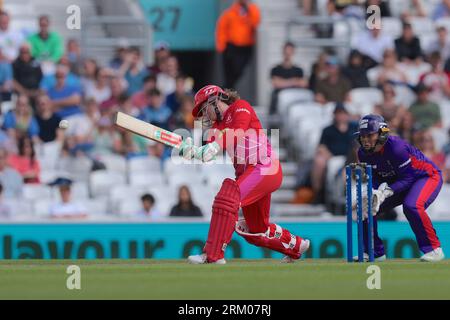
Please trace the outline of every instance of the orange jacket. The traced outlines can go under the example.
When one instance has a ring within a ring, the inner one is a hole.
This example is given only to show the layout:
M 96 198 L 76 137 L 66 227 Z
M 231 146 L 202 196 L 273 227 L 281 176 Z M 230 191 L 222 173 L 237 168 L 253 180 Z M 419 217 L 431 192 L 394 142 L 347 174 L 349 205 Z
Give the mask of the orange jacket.
M 216 31 L 216 48 L 218 52 L 222 52 L 226 49 L 227 42 L 237 46 L 250 46 L 255 44 L 256 40 L 256 29 L 260 22 L 260 12 L 258 6 L 252 3 L 248 4 L 248 11 L 247 15 L 241 15 L 241 7 L 238 3 L 234 3 L 229 9 L 225 10 L 218 20 Z

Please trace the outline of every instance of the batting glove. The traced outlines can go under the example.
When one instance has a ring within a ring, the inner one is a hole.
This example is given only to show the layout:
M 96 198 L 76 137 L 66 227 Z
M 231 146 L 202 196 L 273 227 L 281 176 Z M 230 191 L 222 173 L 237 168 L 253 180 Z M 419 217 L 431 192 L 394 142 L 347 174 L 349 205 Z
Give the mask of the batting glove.
M 179 155 L 183 157 L 185 159 L 189 160 L 193 159 L 195 151 L 195 145 L 194 147 L 192 138 L 188 137 L 187 138 L 183 140 L 179 148 Z
M 216 142 L 212 142 L 205 145 L 199 148 L 195 147 L 194 156 L 195 158 L 204 162 L 208 162 L 214 160 L 215 160 L 215 156 L 219 153 L 220 149 L 220 145 Z

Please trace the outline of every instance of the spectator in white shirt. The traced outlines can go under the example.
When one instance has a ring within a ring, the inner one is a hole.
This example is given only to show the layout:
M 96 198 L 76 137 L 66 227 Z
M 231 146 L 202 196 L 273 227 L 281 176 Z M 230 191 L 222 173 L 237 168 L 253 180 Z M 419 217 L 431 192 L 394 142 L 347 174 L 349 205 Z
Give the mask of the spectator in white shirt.
M 365 65 L 367 67 L 371 67 L 380 63 L 383 61 L 383 55 L 386 49 L 390 49 L 394 48 L 394 41 L 390 36 L 382 34 L 380 29 L 375 28 L 370 30 L 365 30 L 361 32 L 354 37 L 352 41 L 352 48 L 357 50 L 364 55 Z
M 61 198 L 61 202 L 57 202 L 52 204 L 49 209 L 49 214 L 51 218 L 62 219 L 78 219 L 87 217 L 87 209 L 80 203 L 73 201 L 71 195 L 71 190 L 72 180 L 62 177 L 60 177 L 50 184 L 52 186 L 58 186 Z
M 99 104 L 107 100 L 111 95 L 110 83 L 110 79 L 112 75 L 108 69 L 104 68 L 99 68 L 96 73 L 96 81 L 86 86 L 85 98 L 93 98 Z
M 138 214 L 139 217 L 142 217 L 147 218 L 153 220 L 157 220 L 161 218 L 161 213 L 156 209 L 155 202 L 153 195 L 147 193 L 141 196 L 142 208 L 142 209 Z
M 4 189 L 4 194 L 5 198 L 17 198 L 21 197 L 22 193 L 23 185 L 23 179 L 21 175 L 15 170 L 8 166 L 7 163 L 8 153 L 6 149 L 0 147 L 0 182 Z
M 436 30 L 437 36 L 438 37 L 427 46 L 426 51 L 427 55 L 431 55 L 431 54 L 436 51 L 440 51 L 439 52 L 443 61 L 446 61 L 449 57 L 450 59 L 450 42 L 448 39 L 448 32 L 445 26 L 439 26 Z
M 10 19 L 9 14 L 5 11 L 0 11 L 0 46 L 3 51 L 3 53 L 10 62 L 14 61 L 18 57 L 19 49 L 21 45 L 25 40 L 24 36 L 19 32 L 11 29 L 9 26 Z
M 157 76 L 157 86 L 164 96 L 166 96 L 175 91 L 176 87 L 176 78 L 179 73 L 179 69 L 178 60 L 175 56 L 171 55 L 161 64 L 161 72 Z

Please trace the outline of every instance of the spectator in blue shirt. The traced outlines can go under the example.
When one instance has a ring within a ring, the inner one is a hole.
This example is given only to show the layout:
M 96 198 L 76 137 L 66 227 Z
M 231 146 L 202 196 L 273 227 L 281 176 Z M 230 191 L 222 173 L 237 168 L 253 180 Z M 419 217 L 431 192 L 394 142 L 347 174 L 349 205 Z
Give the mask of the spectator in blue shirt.
M 81 78 L 77 75 L 71 71 L 70 66 L 71 68 L 71 64 L 66 54 L 61 59 L 59 63 L 62 65 L 67 66 L 69 71 L 68 72 L 66 80 L 67 85 L 71 87 L 77 87 L 81 92 L 82 90 Z M 44 76 L 40 83 L 40 89 L 47 91 L 56 85 L 56 75 L 54 74 L 49 74 Z
M 149 75 L 149 74 L 142 60 L 141 54 L 139 48 L 133 46 L 128 52 L 125 56 L 125 59 L 119 71 L 119 73 L 123 75 L 128 84 L 127 94 L 131 96 L 132 95 L 140 90 L 141 90 L 145 77 Z
M 1 101 L 9 101 L 11 100 L 11 96 L 13 85 L 13 75 L 12 66 L 3 53 L 1 47 L 0 50 L 0 87 Z
M 191 90 L 187 87 L 186 82 L 186 78 L 184 75 L 180 74 L 176 76 L 176 84 L 175 91 L 169 94 L 166 98 L 166 105 L 170 108 L 173 113 L 176 113 L 179 109 L 181 105 L 181 103 L 183 99 L 186 95 L 193 95 Z
M 145 121 L 153 124 L 164 129 L 168 129 L 169 120 L 172 114 L 170 109 L 164 102 L 164 98 L 161 93 L 158 89 L 154 89 L 150 91 L 150 105 L 142 111 L 141 117 Z
M 19 138 L 23 136 L 28 136 L 32 138 L 36 142 L 40 142 L 39 137 L 39 126 L 34 116 L 33 115 L 33 111 L 30 105 L 30 102 L 28 97 L 24 95 L 20 95 L 17 99 L 15 108 L 7 112 L 4 119 L 3 125 L 3 129 L 6 130 L 11 139 L 17 142 Z
M 47 93 L 51 100 L 55 110 L 58 116 L 62 118 L 67 118 L 74 115 L 82 113 L 80 106 L 81 102 L 81 92 L 79 87 L 73 86 L 68 85 L 66 81 L 67 80 L 68 68 L 62 65 L 59 65 L 56 70 L 55 76 L 56 78 L 56 84 L 47 91 Z

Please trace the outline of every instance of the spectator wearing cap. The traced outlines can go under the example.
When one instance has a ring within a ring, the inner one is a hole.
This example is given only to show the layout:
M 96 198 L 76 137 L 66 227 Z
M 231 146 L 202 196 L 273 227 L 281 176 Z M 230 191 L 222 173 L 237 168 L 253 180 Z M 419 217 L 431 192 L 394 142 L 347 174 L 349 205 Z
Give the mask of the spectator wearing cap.
M 426 129 L 432 127 L 442 127 L 442 121 L 440 109 L 439 105 L 429 99 L 430 89 L 426 84 L 421 82 L 416 86 L 417 100 L 410 106 L 409 111 L 412 115 L 415 123 L 421 127 L 422 129 Z
M 32 183 L 40 183 L 40 164 L 36 156 L 34 148 L 33 140 L 25 136 L 23 136 L 18 139 L 18 154 L 10 154 L 8 158 L 8 164 L 18 172 L 20 173 L 22 177 L 25 184 Z
M 384 53 L 386 49 L 394 49 L 394 42 L 392 38 L 387 35 L 382 34 L 380 29 L 375 28 L 368 30 L 364 30 L 357 34 L 352 40 L 352 48 L 357 50 L 363 55 L 364 59 L 364 66 L 368 68 L 372 67 L 382 62 Z
M 402 33 L 400 37 L 395 40 L 395 48 L 399 61 L 405 63 L 412 64 L 410 63 L 420 64 L 423 60 L 423 54 L 419 38 L 414 34 L 411 24 L 407 23 L 403 23 Z
M 16 105 L 12 110 L 8 111 L 5 116 L 3 124 L 3 128 L 8 134 L 12 140 L 17 142 L 18 139 L 23 136 L 28 136 L 32 138 L 36 143 L 39 143 L 39 126 L 34 116 L 28 97 L 24 95 L 19 95 L 16 101 Z
M 11 99 L 12 92 L 13 88 L 13 72 L 11 63 L 9 62 L 3 53 L 3 50 L 0 46 L 0 101 L 10 101 Z
M 143 84 L 143 79 L 149 74 L 143 63 L 140 50 L 136 46 L 128 50 L 123 63 L 119 70 L 119 74 L 124 77 L 128 84 L 127 93 L 128 95 L 132 95 L 140 90 Z
M 66 82 L 69 69 L 65 66 L 59 65 L 56 70 L 55 76 L 56 78 L 56 84 L 47 91 L 47 93 L 51 100 L 54 108 L 57 113 L 60 117 L 64 119 L 77 114 L 81 113 L 80 107 L 82 94 L 80 88 L 77 86 L 71 86 Z
M 12 198 L 21 198 L 23 191 L 23 179 L 19 173 L 8 165 L 8 151 L 4 148 L 0 148 L 0 182 L 3 187 L 3 191 L 4 197 L 9 199 Z
M 44 93 L 41 93 L 37 98 L 37 107 L 36 105 L 37 112 L 35 117 L 39 127 L 39 139 L 44 143 L 51 142 L 57 140 L 62 142 L 64 138 L 64 134 L 63 129 L 59 129 L 59 124 L 62 119 L 54 113 L 50 98 Z
M 203 215 L 201 210 L 193 201 L 190 190 L 187 186 L 184 185 L 179 188 L 178 203 L 174 206 L 172 208 L 170 212 L 170 217 L 202 217 Z
M 270 109 L 270 114 L 273 114 L 277 112 L 278 94 L 283 90 L 289 88 L 306 88 L 308 84 L 306 79 L 304 78 L 304 74 L 303 69 L 296 65 L 295 65 L 293 60 L 295 53 L 295 45 L 291 42 L 286 42 L 283 47 L 283 61 L 279 64 L 272 68 L 270 74 L 272 86 L 272 91 Z
M 438 103 L 443 100 L 450 97 L 450 78 L 444 70 L 443 63 L 439 51 L 436 51 L 431 54 L 429 58 L 429 62 L 431 66 L 431 70 L 425 73 L 420 76 L 419 81 L 423 83 L 430 88 L 430 100 Z
M 72 180 L 64 177 L 59 177 L 49 185 L 52 186 L 58 187 L 60 195 L 61 200 L 57 202 L 51 204 L 49 210 L 49 214 L 50 218 L 59 219 L 75 219 L 86 218 L 88 215 L 87 209 L 80 203 L 77 202 L 72 199 L 71 187 L 73 182 Z
M 363 64 L 363 55 L 356 50 L 352 50 L 348 58 L 348 64 L 342 70 L 343 75 L 348 78 L 351 83 L 352 88 L 359 88 L 370 87 L 369 81 L 367 77 L 367 70 Z
M 439 51 L 442 59 L 444 61 L 448 61 L 446 60 L 450 58 L 450 42 L 448 38 L 448 32 L 445 26 L 440 26 L 436 29 L 437 37 L 437 38 L 430 42 L 427 48 L 426 49 L 426 54 L 429 55 L 436 51 Z
M 10 26 L 10 16 L 6 11 L 0 10 L 0 46 L 7 61 L 12 62 L 18 57 L 19 50 L 20 46 L 24 43 L 25 39 L 20 31 L 13 30 Z
M 179 109 L 180 108 L 182 99 L 187 95 L 193 95 L 192 90 L 193 89 L 189 87 L 186 76 L 182 74 L 178 74 L 175 79 L 175 91 L 174 91 L 167 95 L 166 99 L 165 104 L 171 109 L 172 113 L 176 113 Z
M 315 100 L 320 103 L 324 104 L 330 102 L 342 102 L 350 100 L 348 94 L 351 89 L 351 83 L 346 77 L 341 74 L 340 69 L 339 63 L 337 58 L 333 56 L 328 57 L 326 64 L 327 64 L 327 76 L 323 79 L 318 80 L 316 85 Z
M 313 167 L 311 173 L 311 183 L 317 202 L 321 203 L 323 200 L 323 195 L 324 175 L 328 161 L 333 156 L 348 155 L 351 149 L 354 138 L 353 134 L 356 130 L 356 126 L 350 121 L 350 116 L 344 105 L 341 103 L 336 103 L 333 119 L 333 123 L 329 126 L 323 129 L 313 162 Z
M 141 196 L 141 198 L 142 208 L 140 212 L 138 212 L 138 216 L 141 217 L 148 219 L 154 220 L 158 220 L 161 218 L 161 214 L 157 209 L 155 203 L 155 199 L 152 194 L 146 193 Z
M 39 86 L 41 81 L 43 77 L 43 73 L 40 66 L 39 62 L 32 57 L 29 44 L 25 43 L 21 45 L 19 50 L 19 54 L 18 58 L 14 61 L 13 66 L 13 74 L 14 78 L 13 82 L 14 90 L 20 94 L 25 95 L 33 102 L 34 98 L 38 95 L 39 91 Z
M 170 118 L 172 114 L 172 112 L 168 106 L 164 102 L 164 98 L 161 92 L 157 89 L 153 89 L 149 94 L 150 96 L 149 105 L 144 109 L 143 109 L 140 117 L 145 121 L 153 124 L 164 129 L 168 129 L 169 123 Z
M 142 110 L 149 105 L 150 101 L 150 92 L 155 89 L 157 88 L 157 80 L 155 75 L 152 74 L 147 76 L 143 79 L 143 85 L 142 90 L 141 90 L 137 92 L 132 95 L 131 100 L 133 105 L 141 110 Z
M 170 48 L 168 43 L 164 41 L 160 41 L 155 44 L 154 49 L 154 63 L 153 65 L 149 67 L 150 74 L 156 75 L 161 72 L 162 65 L 165 60 L 171 55 Z
M 173 54 L 163 61 L 162 66 L 161 72 L 157 76 L 157 87 L 161 92 L 165 96 L 166 96 L 175 91 L 176 87 L 176 77 L 180 74 L 178 60 Z
M 49 16 L 45 15 L 41 15 L 38 19 L 39 27 L 39 31 L 28 38 L 28 42 L 30 43 L 31 47 L 32 56 L 40 61 L 52 61 L 53 63 L 57 63 L 60 60 L 64 53 L 64 46 L 63 41 L 61 37 L 57 32 L 49 30 L 50 24 L 50 20 Z

